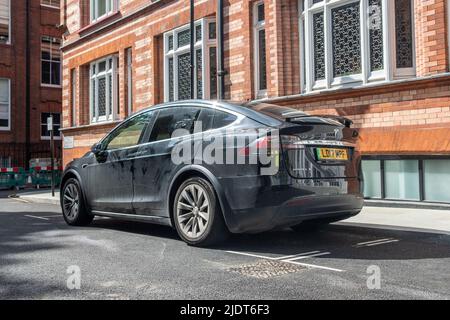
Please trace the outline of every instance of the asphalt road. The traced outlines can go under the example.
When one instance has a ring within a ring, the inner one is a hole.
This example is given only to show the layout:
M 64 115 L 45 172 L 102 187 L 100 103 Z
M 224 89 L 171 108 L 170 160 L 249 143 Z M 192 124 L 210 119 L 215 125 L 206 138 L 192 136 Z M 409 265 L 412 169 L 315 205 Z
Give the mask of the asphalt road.
M 450 299 L 450 236 L 446 235 L 376 229 L 359 226 L 332 225 L 320 231 L 301 234 L 288 230 L 280 230 L 257 235 L 235 235 L 225 244 L 218 248 L 204 249 L 189 247 L 177 238 L 176 232 L 167 227 L 138 223 L 123 222 L 107 219 L 96 219 L 91 226 L 79 228 L 65 226 L 58 206 L 28 203 L 0 197 L 0 299 L 244 299 Z

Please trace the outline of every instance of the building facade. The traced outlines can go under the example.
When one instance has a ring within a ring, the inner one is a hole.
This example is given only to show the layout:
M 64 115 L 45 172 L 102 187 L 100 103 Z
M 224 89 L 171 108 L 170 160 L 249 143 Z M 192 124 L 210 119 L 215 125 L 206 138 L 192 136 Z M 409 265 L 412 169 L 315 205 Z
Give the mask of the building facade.
M 365 194 L 367 198 L 440 202 L 450 202 L 450 103 L 449 0 L 230 0 L 224 2 L 224 22 L 225 90 L 227 100 L 262 100 L 303 110 L 313 114 L 335 114 L 351 118 L 359 132 L 359 148 L 364 157 Z M 66 29 L 63 47 L 63 105 L 64 163 L 81 156 L 119 122 L 134 112 L 158 103 L 190 98 L 189 0 L 66 0 L 61 11 L 61 20 Z M 216 99 L 217 93 L 216 0 L 196 0 L 195 5 L 195 73 L 194 94 L 197 98 Z
M 59 0 L 14 1 L 10 0 L 0 0 L 0 167 L 9 167 L 13 166 L 28 167 L 30 160 L 36 158 L 46 158 L 50 157 L 49 133 L 46 126 L 47 118 L 53 113 L 56 130 L 61 126 L 62 77 L 60 45 L 61 47 L 60 14 Z M 56 146 L 56 155 L 60 158 L 62 153 L 60 132 L 55 131 L 57 141 Z

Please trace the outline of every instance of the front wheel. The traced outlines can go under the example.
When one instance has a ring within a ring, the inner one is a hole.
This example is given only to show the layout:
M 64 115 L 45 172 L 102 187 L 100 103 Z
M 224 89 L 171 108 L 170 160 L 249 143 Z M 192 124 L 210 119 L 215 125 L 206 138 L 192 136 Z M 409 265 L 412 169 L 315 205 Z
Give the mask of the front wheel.
M 72 178 L 67 180 L 62 190 L 61 200 L 61 204 L 64 218 L 67 224 L 74 226 L 84 226 L 89 224 L 93 221 L 94 216 L 89 213 L 86 207 L 82 194 L 81 188 L 79 183 L 76 179 Z
M 228 233 L 218 201 L 212 185 L 204 179 L 199 177 L 195 177 L 189 179 L 182 183 L 177 192 L 173 203 L 174 223 L 179 236 L 189 245 L 202 246 L 207 246 L 215 244 L 225 239 Z

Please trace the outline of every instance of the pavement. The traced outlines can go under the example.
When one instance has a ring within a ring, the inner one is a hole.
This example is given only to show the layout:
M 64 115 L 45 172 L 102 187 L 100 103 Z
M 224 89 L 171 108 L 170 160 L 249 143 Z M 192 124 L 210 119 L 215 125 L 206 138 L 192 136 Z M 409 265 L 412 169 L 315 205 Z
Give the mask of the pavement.
M 450 299 L 450 236 L 446 234 L 376 228 L 354 222 L 334 224 L 315 232 L 295 233 L 290 228 L 254 235 L 234 235 L 221 246 L 207 249 L 188 246 L 180 240 L 173 229 L 163 226 L 98 218 L 88 227 L 70 227 L 65 224 L 58 205 L 30 202 L 0 194 L 0 299 L 265 299 Z
M 363 225 L 369 227 L 387 229 L 394 229 L 408 231 L 419 231 L 446 234 L 450 235 L 450 208 L 447 210 L 440 210 L 425 206 L 418 208 L 388 207 L 371 206 L 370 201 L 360 214 L 344 221 L 345 223 Z M 59 192 L 57 191 L 54 198 L 48 188 L 43 190 L 23 191 L 17 194 L 19 199 L 35 203 L 43 203 L 59 205 Z

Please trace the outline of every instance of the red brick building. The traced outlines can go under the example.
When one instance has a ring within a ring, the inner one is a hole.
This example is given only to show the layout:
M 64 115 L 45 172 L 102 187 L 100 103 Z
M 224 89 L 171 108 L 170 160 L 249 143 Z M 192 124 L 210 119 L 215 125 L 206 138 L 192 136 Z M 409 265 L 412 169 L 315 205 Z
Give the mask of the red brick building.
M 40 0 L 24 1 L 0 0 L 0 167 L 16 166 L 27 167 L 30 159 L 50 157 L 49 134 L 45 127 L 46 119 L 50 114 L 54 114 L 55 124 L 55 129 L 59 129 L 61 122 L 61 114 L 62 86 L 60 50 L 61 42 L 61 32 L 58 27 L 60 23 L 60 15 L 59 0 Z M 61 138 L 56 145 L 57 155 L 61 156 Z
M 224 44 L 226 97 L 235 100 L 250 100 L 261 99 L 281 105 L 287 105 L 316 114 L 338 114 L 351 118 L 360 132 L 359 148 L 365 157 L 363 166 L 367 197 L 402 200 L 450 202 L 450 137 L 449 0 L 229 0 L 224 2 Z M 189 59 L 189 0 L 183 0 L 66 0 L 61 12 L 61 19 L 67 30 L 63 48 L 63 131 L 65 138 L 64 163 L 82 155 L 119 121 L 136 111 L 163 101 L 190 98 Z M 216 0 L 195 0 L 195 94 L 197 98 L 214 99 L 217 94 Z

